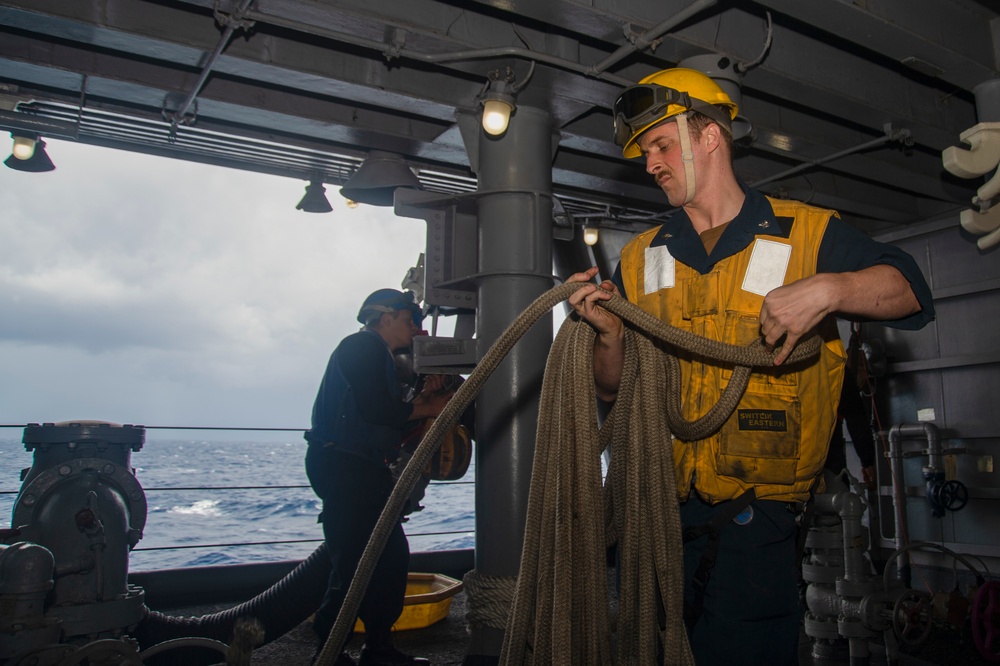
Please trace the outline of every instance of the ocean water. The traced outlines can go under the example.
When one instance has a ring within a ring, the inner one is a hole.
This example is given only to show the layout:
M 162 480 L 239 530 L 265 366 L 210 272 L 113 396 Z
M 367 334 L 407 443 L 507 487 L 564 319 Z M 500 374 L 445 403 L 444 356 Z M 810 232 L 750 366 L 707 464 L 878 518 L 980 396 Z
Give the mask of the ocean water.
M 148 433 L 145 445 L 130 458 L 137 479 L 145 492 L 148 510 L 143 537 L 129 557 L 131 571 L 263 561 L 305 559 L 322 541 L 322 526 L 316 522 L 322 504 L 309 487 L 304 468 L 305 442 L 298 433 L 289 433 L 286 440 L 267 441 L 235 440 L 161 439 Z M 474 466 L 463 479 L 456 482 L 431 483 L 421 504 L 426 508 L 412 514 L 404 525 L 412 552 L 474 547 Z M 0 528 L 9 525 L 22 469 L 32 466 L 32 457 L 21 442 L 8 436 L 0 440 Z

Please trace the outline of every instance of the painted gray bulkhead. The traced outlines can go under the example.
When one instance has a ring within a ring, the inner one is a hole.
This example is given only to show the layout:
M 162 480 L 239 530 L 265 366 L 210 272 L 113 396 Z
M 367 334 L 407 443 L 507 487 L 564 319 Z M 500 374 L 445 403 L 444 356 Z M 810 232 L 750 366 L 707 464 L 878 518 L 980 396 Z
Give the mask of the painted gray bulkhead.
M 910 489 L 907 501 L 910 539 L 938 542 L 959 551 L 996 557 L 1000 536 L 995 524 L 1000 493 L 997 482 L 996 459 L 1000 449 L 1000 411 L 996 408 L 1000 389 L 1000 358 L 995 330 L 1000 324 L 1000 264 L 989 254 L 978 250 L 971 235 L 956 229 L 948 219 L 920 225 L 929 231 L 889 238 L 916 258 L 927 278 L 935 298 L 936 320 L 920 331 L 902 331 L 874 326 L 864 327 L 871 337 L 884 342 L 886 375 L 878 381 L 877 403 L 884 428 L 897 423 L 917 423 L 921 410 L 933 410 L 933 424 L 940 429 L 943 448 L 963 450 L 946 460 L 950 478 L 958 479 L 968 487 L 969 501 L 966 508 L 935 519 L 927 506 L 922 471 L 928 457 L 917 455 L 905 461 L 905 485 Z M 905 440 L 904 450 L 915 455 L 928 446 L 921 436 Z M 883 536 L 893 537 L 891 505 L 883 503 L 886 519 Z M 883 465 L 882 486 L 889 486 L 887 467 Z

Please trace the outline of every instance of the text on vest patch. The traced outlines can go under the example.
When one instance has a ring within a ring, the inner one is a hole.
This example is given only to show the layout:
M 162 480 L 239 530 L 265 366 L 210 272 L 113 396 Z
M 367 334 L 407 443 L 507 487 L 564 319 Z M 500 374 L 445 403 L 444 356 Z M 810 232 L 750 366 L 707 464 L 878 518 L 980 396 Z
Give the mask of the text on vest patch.
M 739 430 L 754 431 L 787 431 L 787 419 L 785 410 L 752 410 L 738 409 L 738 424 Z

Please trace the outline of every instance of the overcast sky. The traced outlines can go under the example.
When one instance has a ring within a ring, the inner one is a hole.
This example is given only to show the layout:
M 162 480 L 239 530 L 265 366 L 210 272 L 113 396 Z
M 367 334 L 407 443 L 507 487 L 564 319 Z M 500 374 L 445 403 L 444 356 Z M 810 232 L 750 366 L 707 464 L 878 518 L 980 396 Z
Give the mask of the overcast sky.
M 354 318 L 362 298 L 379 287 L 397 287 L 424 247 L 425 222 L 395 217 L 390 209 L 363 206 L 349 210 L 335 186 L 326 186 L 333 213 L 307 214 L 293 208 L 304 193 L 305 182 L 53 140 L 46 149 L 58 169 L 37 175 L 0 168 L 4 204 L 0 222 L 0 424 L 89 419 L 146 425 L 308 427 L 313 398 L 330 352 L 341 338 L 359 328 Z M 21 431 L 2 429 L 0 437 L 20 437 Z

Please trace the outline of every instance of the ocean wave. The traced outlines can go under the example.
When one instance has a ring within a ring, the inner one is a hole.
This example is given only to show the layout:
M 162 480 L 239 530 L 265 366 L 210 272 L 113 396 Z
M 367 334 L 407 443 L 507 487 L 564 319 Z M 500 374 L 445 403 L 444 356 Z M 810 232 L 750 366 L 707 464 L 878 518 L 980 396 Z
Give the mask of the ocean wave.
M 191 440 L 148 441 L 141 451 L 132 454 L 131 461 L 146 496 L 147 510 L 143 535 L 130 557 L 130 569 L 135 571 L 218 564 L 305 559 L 315 550 L 322 538 L 322 526 L 316 522 L 322 504 L 309 487 L 303 464 L 305 442 L 286 443 L 241 441 L 209 444 Z M 404 526 L 413 551 L 422 551 L 472 547 L 474 543 L 474 485 L 465 483 L 432 483 L 427 490 L 422 511 L 413 514 Z M 0 497 L 0 511 L 10 514 L 20 482 L 21 469 L 30 467 L 33 458 L 16 440 L 0 442 L 6 455 L 0 457 L 0 490 L 13 491 Z M 259 488 L 259 486 L 297 486 L 292 488 Z M 465 479 L 475 478 L 472 469 Z M 420 535 L 429 532 L 449 534 Z M 255 543 L 281 541 L 292 543 Z
M 218 508 L 219 500 L 199 500 L 189 505 L 181 505 L 172 507 L 166 512 L 184 515 L 195 515 L 209 517 L 221 516 L 223 512 Z

